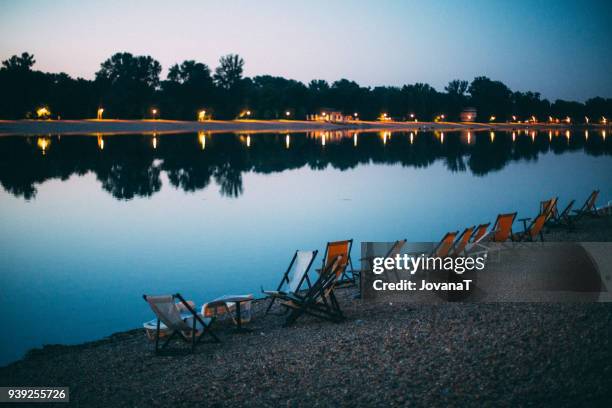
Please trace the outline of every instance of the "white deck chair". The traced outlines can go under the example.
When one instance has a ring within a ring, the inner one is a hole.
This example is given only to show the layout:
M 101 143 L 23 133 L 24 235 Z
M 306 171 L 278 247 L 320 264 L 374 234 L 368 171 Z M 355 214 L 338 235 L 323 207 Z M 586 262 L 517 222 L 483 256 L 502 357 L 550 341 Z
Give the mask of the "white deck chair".
M 172 295 L 155 296 L 143 295 L 144 300 L 147 302 L 156 316 L 155 352 L 157 353 L 166 347 L 173 338 L 178 337 L 186 342 L 191 343 L 191 350 L 193 351 L 196 345 L 203 338 L 205 334 L 209 334 L 215 342 L 220 342 L 218 338 L 212 331 L 211 326 L 214 320 L 210 318 L 205 318 L 197 314 L 191 304 L 184 299 L 179 293 Z M 160 335 L 163 331 L 168 336 L 161 348 L 159 345 Z M 145 328 L 150 327 L 153 321 L 144 324 Z
M 308 273 L 318 252 L 317 250 L 309 251 L 297 250 L 294 255 L 276 291 L 264 291 L 262 288 L 262 293 L 266 294 L 270 298 L 270 302 L 266 310 L 264 317 L 268 314 L 279 294 L 295 294 L 305 289 L 302 287 L 305 281 L 310 289 L 311 284 Z

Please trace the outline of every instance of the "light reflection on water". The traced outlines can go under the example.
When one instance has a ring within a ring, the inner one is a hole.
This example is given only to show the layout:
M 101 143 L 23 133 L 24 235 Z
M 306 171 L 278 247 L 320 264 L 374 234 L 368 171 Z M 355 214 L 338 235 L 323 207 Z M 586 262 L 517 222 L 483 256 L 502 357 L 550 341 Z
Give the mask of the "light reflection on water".
M 438 240 L 445 232 L 492 220 L 500 212 L 518 211 L 520 217 L 536 214 L 540 200 L 558 195 L 562 207 L 572 198 L 582 201 L 594 187 L 601 189 L 601 202 L 612 199 L 612 145 L 603 130 L 569 132 L 420 132 L 404 133 L 330 132 L 266 134 L 249 133 L 235 134 L 131 135 L 0 137 L 0 307 L 3 327 L 13 335 L 0 337 L 0 364 L 17 358 L 27 349 L 45 343 L 76 343 L 136 327 L 151 316 L 140 296 L 144 293 L 181 293 L 199 303 L 222 294 L 257 292 L 261 286 L 274 287 L 295 249 L 324 249 L 325 242 L 353 237 L 356 242 L 407 239 L 414 241 Z

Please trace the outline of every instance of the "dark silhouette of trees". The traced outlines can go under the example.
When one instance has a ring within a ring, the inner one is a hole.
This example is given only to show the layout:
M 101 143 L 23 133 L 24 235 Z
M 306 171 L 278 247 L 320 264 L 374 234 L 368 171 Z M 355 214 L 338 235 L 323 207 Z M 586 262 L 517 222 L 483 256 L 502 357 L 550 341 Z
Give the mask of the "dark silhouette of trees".
M 24 51 L 20 56 L 15 55 L 6 60 L 2 62 L 2 66 L 7 70 L 13 72 L 30 71 L 35 62 L 34 56 Z
M 154 92 L 160 83 L 161 64 L 149 56 L 135 56 L 125 52 L 115 54 L 101 64 L 101 68 L 96 74 L 95 82 L 100 94 L 100 102 L 107 114 L 113 117 L 128 118 L 143 118 L 153 103 Z
M 425 83 L 406 84 L 400 87 L 380 86 L 374 88 L 361 86 L 355 82 L 344 78 L 331 83 L 319 79 L 310 81 L 307 85 L 299 81 L 265 74 L 246 79 L 243 75 L 245 62 L 239 55 L 231 54 L 221 57 L 214 71 L 206 64 L 191 59 L 172 65 L 165 80 L 160 80 L 161 64 L 150 56 L 136 56 L 123 51 L 113 55 L 102 63 L 93 81 L 80 78 L 75 79 L 64 73 L 45 73 L 34 69 L 35 57 L 27 52 L 3 60 L 0 72 L 0 118 L 13 119 L 34 118 L 38 108 L 45 106 L 51 111 L 51 118 L 79 119 L 95 117 L 98 107 L 104 107 L 104 118 L 149 118 L 153 107 L 158 108 L 160 118 L 195 120 L 202 109 L 217 119 L 236 119 L 242 112 L 251 111 L 250 118 L 269 119 L 305 119 L 307 115 L 331 108 L 349 115 L 356 113 L 361 120 L 376 120 L 383 112 L 398 120 L 433 120 L 443 114 L 445 120 L 459 120 L 459 116 L 464 107 L 473 106 L 478 110 L 478 121 L 488 122 L 492 115 L 498 121 L 525 120 L 534 116 L 539 120 L 547 120 L 549 115 L 561 119 L 569 116 L 575 124 L 585 122 L 587 117 L 594 123 L 612 117 L 612 98 L 595 97 L 583 103 L 559 100 L 552 103 L 536 92 L 513 92 L 502 82 L 479 76 L 471 82 L 459 79 L 451 80 L 442 93 Z
M 174 119 L 193 120 L 197 118 L 198 111 L 206 110 L 212 115 L 212 106 L 215 101 L 215 88 L 211 74 L 210 68 L 205 64 L 197 62 L 193 60 L 187 60 L 182 63 L 171 66 L 166 80 L 162 82 L 160 96 L 159 94 L 161 112 L 164 112 L 164 117 Z
M 477 110 L 478 120 L 485 122 L 489 120 L 491 116 L 495 116 L 497 120 L 507 120 L 512 114 L 512 92 L 506 85 L 499 81 L 495 81 L 483 76 L 481 77 L 476 77 L 469 86 L 468 91 L 471 97 L 470 102 Z

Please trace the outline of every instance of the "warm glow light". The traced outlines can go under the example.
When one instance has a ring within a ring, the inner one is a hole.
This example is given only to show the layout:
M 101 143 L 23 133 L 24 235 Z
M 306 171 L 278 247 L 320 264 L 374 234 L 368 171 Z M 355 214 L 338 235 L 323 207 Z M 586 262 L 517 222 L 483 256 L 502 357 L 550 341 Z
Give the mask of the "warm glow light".
M 414 133 L 411 132 L 410 135 L 410 144 L 413 144 L 414 140 Z
M 606 138 L 606 130 L 602 130 L 601 132 L 603 140 L 604 142 Z
M 588 124 L 589 123 L 589 119 L 586 115 L 585 117 L 585 123 Z
M 514 114 L 512 117 L 513 121 L 516 121 L 516 117 Z
M 358 135 L 359 134 L 355 133 L 353 139 L 355 148 L 357 146 L 358 142 Z
M 198 134 L 198 140 L 201 146 L 202 150 L 204 150 L 206 146 L 206 135 L 204 131 L 199 131 Z
M 50 116 L 51 113 L 47 107 L 41 107 L 37 109 L 36 112 L 38 118 L 45 118 L 49 116 Z
M 157 147 L 157 139 L 155 135 L 154 134 L 152 141 L 152 145 L 155 150 Z
M 358 117 L 359 116 L 357 112 L 355 112 L 354 115 L 356 117 Z
M 98 146 L 102 151 L 104 148 L 104 140 L 102 136 L 98 136 L 97 141 Z
M 444 132 L 441 132 L 440 136 L 440 140 L 443 145 L 444 142 Z
M 472 115 L 467 115 L 467 119 L 470 120 L 472 119 Z
M 97 120 L 101 120 L 103 116 L 104 109 L 103 108 L 99 108 L 97 111 Z
M 602 117 L 602 123 L 605 124 L 607 123 L 607 121 L 606 117 Z
M 198 112 L 198 121 L 205 121 L 206 117 L 206 110 L 202 110 Z
M 516 132 L 513 131 L 512 134 L 512 141 L 515 142 L 516 140 Z
M 285 114 L 286 116 L 290 116 L 291 112 L 290 114 L 290 111 L 286 111 Z
M 549 138 L 549 142 L 553 141 L 552 140 L 552 132 L 550 129 L 548 133 Z
M 569 123 L 567 124 L 571 123 L 571 120 L 569 116 L 568 115 L 565 119 L 565 122 Z
M 531 133 L 531 137 L 533 143 L 535 141 L 535 137 L 536 135 L 535 131 L 532 131 Z
M 537 120 L 535 116 L 533 115 L 532 114 L 531 118 L 534 123 L 538 121 Z
M 251 139 L 250 135 L 247 135 L 246 142 L 246 146 L 249 147 L 251 146 Z
M 490 119 L 491 122 L 496 120 L 496 117 L 495 116 L 491 116 Z
M 495 134 L 492 130 L 490 133 L 490 141 L 493 142 L 495 138 Z
M 48 148 L 51 142 L 50 139 L 42 137 L 39 137 L 37 140 L 37 146 L 42 150 L 42 154 L 45 155 Z
M 588 141 L 589 133 L 588 129 L 587 131 L 586 129 L 584 134 L 585 136 L 585 141 Z
M 250 116 L 251 115 L 251 111 L 249 110 L 247 110 L 246 113 L 247 116 Z
M 285 138 L 285 144 L 287 149 L 291 148 L 290 147 L 290 136 L 288 133 Z
M 414 113 L 411 113 L 410 116 L 410 118 L 414 118 L 415 117 Z
M 467 139 L 468 144 L 471 144 L 471 132 L 469 131 L 468 130 Z
M 566 130 L 565 135 L 568 141 L 569 141 L 570 137 L 570 131 L 568 130 Z
M 321 142 L 322 146 L 325 146 L 326 144 L 326 135 L 324 132 L 321 138 Z

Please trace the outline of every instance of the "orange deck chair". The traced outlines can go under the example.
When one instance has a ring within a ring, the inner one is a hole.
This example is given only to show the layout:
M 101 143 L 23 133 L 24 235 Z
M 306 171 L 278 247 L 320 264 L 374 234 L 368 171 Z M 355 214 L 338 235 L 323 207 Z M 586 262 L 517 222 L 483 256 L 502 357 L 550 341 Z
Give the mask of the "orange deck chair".
M 492 239 L 493 242 L 504 242 L 512 238 L 512 225 L 517 214 L 516 212 L 514 213 L 500 214 L 497 218 L 494 225 L 492 230 L 493 234 Z
M 532 218 L 525 218 L 518 220 L 523 222 L 524 230 L 523 232 L 514 235 L 513 240 L 516 241 L 528 241 L 535 242 L 539 236 L 542 242 L 544 241 L 543 234 L 542 230 L 547 220 L 548 214 L 544 213 L 543 215 L 542 213 L 535 217 L 532 221 L 528 228 L 526 222 Z
M 558 204 L 558 197 L 555 197 L 548 200 L 541 201 L 540 206 L 540 214 L 546 214 L 546 222 L 557 219 L 558 215 L 557 202 Z
M 444 236 L 440 242 L 433 251 L 431 255 L 439 257 L 444 257 L 448 256 L 453 246 L 456 236 L 457 238 L 458 230 L 453 232 L 449 232 Z
M 594 190 L 589 196 L 581 208 L 577 210 L 572 210 L 576 214 L 575 218 L 578 219 L 585 215 L 592 215 L 597 216 L 597 209 L 595 204 L 599 194 L 600 190 Z
M 472 226 L 467 228 L 462 232 L 454 243 L 452 248 L 452 252 L 455 256 L 459 256 L 465 251 L 466 247 L 470 241 L 471 238 L 476 227 Z
M 353 240 L 349 238 L 349 240 L 329 242 L 328 241 L 323 259 L 322 269 L 329 264 L 330 260 L 331 260 L 338 256 L 342 257 L 339 262 L 339 266 L 337 269 L 337 273 L 341 275 L 338 277 L 339 283 L 343 283 L 350 282 L 355 283 L 358 272 L 354 270 L 350 256 Z M 349 265 L 350 267 L 350 271 L 348 270 Z M 348 274 L 350 272 L 350 277 Z
M 487 234 L 488 229 L 490 225 L 490 223 L 485 223 L 487 224 L 482 224 L 478 225 L 472 235 L 471 240 L 472 243 L 477 243 L 481 241 Z

